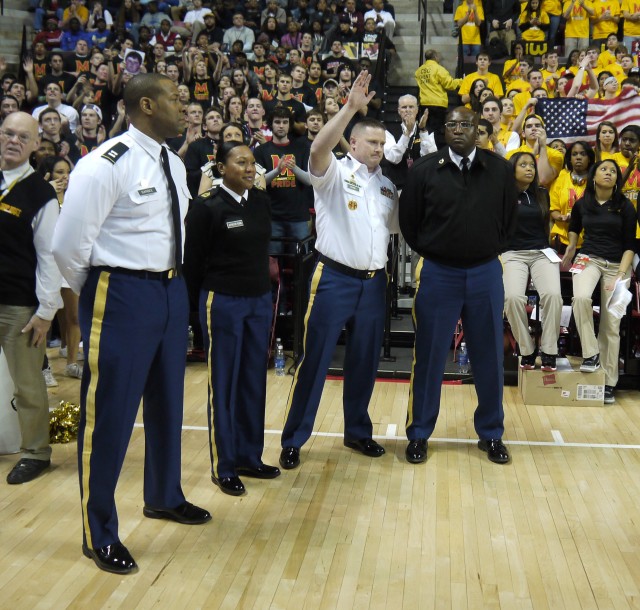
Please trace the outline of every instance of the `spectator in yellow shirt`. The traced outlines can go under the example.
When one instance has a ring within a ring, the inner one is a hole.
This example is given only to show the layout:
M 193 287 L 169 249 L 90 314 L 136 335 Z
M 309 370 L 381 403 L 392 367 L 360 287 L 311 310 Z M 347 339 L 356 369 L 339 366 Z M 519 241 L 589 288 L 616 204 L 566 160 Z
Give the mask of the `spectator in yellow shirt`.
M 549 26 L 549 16 L 541 9 L 540 0 L 529 0 L 526 7 L 522 12 L 519 19 L 519 28 L 522 33 L 522 38 L 527 41 L 536 42 L 541 42 L 545 40 Z
M 562 0 L 543 0 L 542 5 L 542 10 L 546 12 L 549 18 L 549 28 L 547 38 L 548 43 L 548 48 L 551 49 L 555 46 L 556 36 L 560 24 L 562 13 Z
M 518 148 L 507 153 L 507 160 L 517 152 L 522 151 L 531 152 L 535 155 L 537 162 L 537 166 L 540 183 L 547 188 L 551 185 L 558 175 L 562 168 L 564 160 L 563 155 L 558 151 L 547 146 L 546 133 L 542 119 L 537 115 L 533 114 L 525 118 L 522 130 L 523 144 Z
M 507 90 L 511 88 L 510 85 L 520 77 L 521 63 L 524 53 L 524 44 L 521 42 L 515 42 L 513 46 L 512 58 L 505 61 L 503 71 L 502 79 Z
M 629 53 L 634 53 L 634 42 L 640 42 L 640 0 L 622 0 L 621 4 L 622 14 L 624 19 L 623 38 L 624 45 Z
M 565 157 L 565 168 L 559 174 L 550 191 L 551 203 L 550 207 L 553 224 L 550 234 L 550 243 L 559 254 L 564 254 L 569 243 L 568 234 L 568 228 L 571 217 L 571 211 L 575 203 L 584 193 L 589 169 L 595 162 L 595 153 L 588 143 L 581 141 L 576 141 L 570 148 Z M 582 243 L 582 234 L 578 240 L 578 249 Z
M 471 89 L 471 85 L 476 79 L 481 78 L 493 92 L 498 97 L 502 97 L 504 94 L 503 86 L 498 75 L 494 74 L 489 71 L 489 67 L 491 63 L 491 59 L 486 51 L 480 51 L 476 58 L 477 71 L 465 76 L 458 92 L 464 104 L 470 103 L 470 98 L 469 94 Z
M 589 43 L 589 18 L 595 14 L 595 10 L 590 0 L 566 0 L 563 4 L 563 16 L 566 21 L 565 30 L 565 50 L 578 49 L 583 49 L 587 47 Z
M 475 56 L 480 52 L 481 44 L 480 26 L 484 20 L 484 13 L 480 2 L 476 4 L 475 0 L 464 0 L 458 7 L 454 16 L 455 21 L 460 30 L 463 52 L 467 56 Z
M 619 0 L 595 0 L 594 5 L 595 15 L 590 19 L 593 26 L 592 37 L 592 44 L 600 46 L 605 45 L 608 35 L 617 32 L 621 13 Z

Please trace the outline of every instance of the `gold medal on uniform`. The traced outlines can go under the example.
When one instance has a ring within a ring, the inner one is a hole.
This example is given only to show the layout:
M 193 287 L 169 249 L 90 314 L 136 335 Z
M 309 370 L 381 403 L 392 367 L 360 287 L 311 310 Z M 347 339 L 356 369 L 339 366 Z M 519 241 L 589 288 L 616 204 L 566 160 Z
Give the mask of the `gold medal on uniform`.
M 357 209 L 358 205 L 356 201 L 354 200 L 349 200 L 348 203 L 348 209 L 352 211 Z

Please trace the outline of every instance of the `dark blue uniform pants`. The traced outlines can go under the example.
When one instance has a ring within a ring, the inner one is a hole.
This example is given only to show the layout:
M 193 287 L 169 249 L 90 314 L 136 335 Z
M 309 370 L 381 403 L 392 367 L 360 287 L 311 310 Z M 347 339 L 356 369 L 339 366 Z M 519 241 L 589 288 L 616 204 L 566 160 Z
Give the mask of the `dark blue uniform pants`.
M 368 407 L 375 381 L 382 343 L 385 311 L 386 276 L 383 270 L 370 279 L 359 279 L 351 277 L 318 263 L 312 277 L 310 298 L 305 318 L 304 355 L 297 369 L 289 397 L 281 443 L 283 447 L 301 447 L 310 437 L 319 405 L 326 375 L 341 331 L 346 327 L 347 338 L 344 367 L 343 406 L 345 425 L 345 439 L 354 440 L 372 437 L 372 423 L 368 413 Z
M 504 296 L 501 264 L 497 258 L 491 262 L 466 270 L 421 260 L 417 270 L 419 281 L 414 301 L 414 322 L 416 335 L 406 431 L 409 440 L 429 438 L 434 430 L 440 407 L 441 387 L 446 361 L 457 321 L 461 318 L 473 372 L 478 401 L 474 419 L 475 429 L 481 439 L 502 439 L 504 417 L 502 401 L 503 389 L 503 318 Z
M 156 508 L 175 508 L 185 500 L 181 487 L 181 433 L 183 410 L 184 376 L 187 341 L 188 299 L 183 279 L 153 280 L 92 269 L 81 292 L 79 303 L 79 319 L 85 348 L 85 365 L 81 388 L 81 416 L 78 440 L 79 474 L 85 538 L 88 546 L 98 548 L 118 541 L 118 522 L 114 493 L 141 399 L 143 399 L 143 416 L 145 437 L 144 500 L 146 505 Z
M 212 474 L 218 478 L 236 476 L 235 468 L 239 466 L 256 467 L 262 464 L 262 454 L 264 447 L 264 434 L 266 391 L 266 380 L 270 332 L 273 313 L 270 293 L 257 297 L 239 297 L 204 291 L 200 293 L 200 317 L 203 330 L 209 377 L 208 400 L 208 417 Z

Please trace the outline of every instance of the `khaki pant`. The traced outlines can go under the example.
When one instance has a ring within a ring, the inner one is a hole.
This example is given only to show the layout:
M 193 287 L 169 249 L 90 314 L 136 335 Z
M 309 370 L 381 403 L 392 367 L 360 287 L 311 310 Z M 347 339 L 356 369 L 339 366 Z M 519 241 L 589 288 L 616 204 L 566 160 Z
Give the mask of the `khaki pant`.
M 0 346 L 5 353 L 9 372 L 15 387 L 14 396 L 22 438 L 21 448 L 23 458 L 50 460 L 51 450 L 49 443 L 49 405 L 46 387 L 41 371 L 45 352 L 45 342 L 38 348 L 31 346 L 32 333 L 21 334 L 22 329 L 28 323 L 35 311 L 35 307 L 0 305 Z
M 526 291 L 530 273 L 540 298 L 540 306 L 544 313 L 541 341 L 541 348 L 544 353 L 557 356 L 557 346 L 562 308 L 559 267 L 559 263 L 553 263 L 539 250 L 524 250 L 522 251 L 509 251 L 502 254 L 504 287 L 505 291 L 505 312 L 515 338 L 519 345 L 521 354 L 528 355 L 533 353 L 536 346 L 529 333 L 529 327 L 526 309 L 527 300 Z
M 573 275 L 573 294 L 572 305 L 578 331 L 581 341 L 583 358 L 589 358 L 599 353 L 601 365 L 605 373 L 605 385 L 615 386 L 618 380 L 618 370 L 620 339 L 619 331 L 621 320 L 609 314 L 606 308 L 606 303 L 612 293 L 605 290 L 605 285 L 614 279 L 619 269 L 619 263 L 607 261 L 599 257 L 591 256 L 589 261 L 581 273 Z M 599 333 L 597 340 L 595 335 L 592 302 L 592 294 L 599 280 L 601 301 Z M 628 271 L 625 279 L 630 275 Z

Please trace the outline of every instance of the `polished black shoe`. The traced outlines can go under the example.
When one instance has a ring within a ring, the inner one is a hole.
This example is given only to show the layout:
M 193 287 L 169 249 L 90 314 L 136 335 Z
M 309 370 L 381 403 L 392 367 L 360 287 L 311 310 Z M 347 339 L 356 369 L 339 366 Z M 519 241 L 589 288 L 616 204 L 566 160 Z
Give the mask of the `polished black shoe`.
M 541 354 L 541 370 L 545 372 L 553 372 L 557 370 L 557 355 L 547 354 L 543 352 Z
M 218 478 L 212 475 L 211 478 L 212 482 L 220 488 L 225 493 L 229 495 L 238 496 L 243 495 L 246 491 L 245 487 L 240 478 L 236 476 L 232 477 L 224 477 Z
M 296 468 L 300 465 L 300 449 L 295 447 L 284 447 L 281 452 L 279 460 L 280 466 L 284 469 L 288 470 Z
M 417 464 L 426 461 L 427 457 L 427 439 L 416 439 L 410 441 L 405 451 L 406 460 L 410 463 Z
M 280 476 L 281 472 L 278 467 L 262 464 L 256 467 L 241 466 L 236 467 L 236 474 L 261 479 L 272 479 Z
M 380 457 L 385 453 L 385 449 L 372 438 L 363 438 L 365 439 L 353 440 L 344 439 L 344 446 L 355 450 L 369 457 L 375 458 Z
M 599 354 L 597 354 L 588 358 L 584 358 L 582 363 L 580 367 L 580 371 L 586 373 L 590 373 L 594 372 L 600 368 L 600 363 Z
M 211 520 L 211 514 L 206 510 L 198 507 L 186 501 L 182 504 L 174 509 L 159 509 L 146 506 L 143 509 L 144 516 L 154 519 L 162 519 L 174 521 L 178 523 L 190 525 L 196 525 L 205 523 Z
M 508 463 L 510 459 L 509 453 L 506 447 L 500 439 L 482 440 L 482 439 L 478 441 L 478 448 L 487 453 L 489 460 L 495 463 L 502 464 Z
M 528 355 L 524 355 L 521 357 L 520 366 L 523 370 L 531 370 L 535 369 L 536 364 L 536 360 L 538 352 L 536 348 L 533 353 Z
M 50 466 L 51 462 L 50 460 L 40 460 L 25 458 L 19 460 L 7 476 L 7 483 L 12 484 L 20 484 L 28 482 L 34 479 Z
M 125 546 L 119 541 L 112 544 L 98 548 L 91 549 L 84 543 L 82 549 L 84 555 L 93 560 L 98 567 L 105 571 L 117 574 L 129 574 L 137 571 L 138 567 L 136 563 Z

